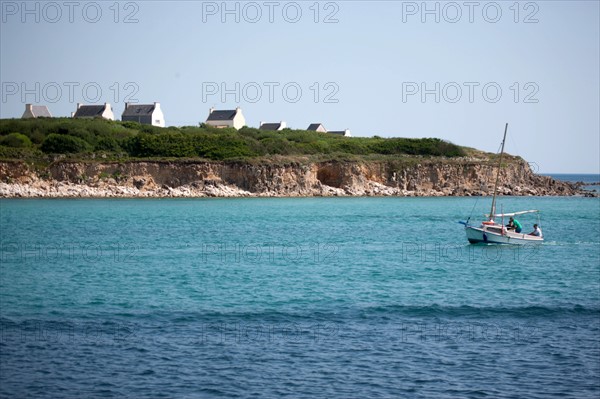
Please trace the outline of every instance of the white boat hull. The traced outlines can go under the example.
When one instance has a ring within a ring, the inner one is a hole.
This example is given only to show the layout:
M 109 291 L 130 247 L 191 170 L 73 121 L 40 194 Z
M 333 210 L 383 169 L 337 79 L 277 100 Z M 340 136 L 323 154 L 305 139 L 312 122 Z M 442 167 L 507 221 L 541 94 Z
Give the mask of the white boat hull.
M 521 233 L 516 233 L 512 231 L 505 231 L 502 233 L 491 231 L 486 227 L 465 226 L 466 236 L 470 243 L 474 244 L 478 243 L 501 244 L 514 244 L 519 245 L 537 243 L 542 243 L 544 238 Z M 497 227 L 495 230 L 499 230 Z

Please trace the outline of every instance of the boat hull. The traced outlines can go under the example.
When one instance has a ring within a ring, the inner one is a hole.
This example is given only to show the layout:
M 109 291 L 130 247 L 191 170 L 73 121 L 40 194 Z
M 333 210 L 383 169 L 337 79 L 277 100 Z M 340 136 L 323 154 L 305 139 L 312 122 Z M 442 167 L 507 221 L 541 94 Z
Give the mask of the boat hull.
M 520 245 L 540 243 L 543 243 L 543 238 L 522 233 L 508 232 L 501 234 L 487 230 L 485 227 L 466 226 L 465 229 L 468 241 L 473 244 L 481 243 L 490 244 L 505 244 Z

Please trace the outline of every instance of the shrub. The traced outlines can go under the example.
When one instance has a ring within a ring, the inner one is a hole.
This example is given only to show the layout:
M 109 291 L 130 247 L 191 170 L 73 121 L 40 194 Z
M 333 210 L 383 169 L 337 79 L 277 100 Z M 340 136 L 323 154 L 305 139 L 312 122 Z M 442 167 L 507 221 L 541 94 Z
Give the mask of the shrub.
M 46 153 L 53 153 L 62 154 L 87 152 L 91 150 L 90 144 L 80 138 L 63 134 L 49 134 L 41 145 L 41 150 Z
M 46 135 L 39 129 L 37 127 L 36 129 L 30 132 L 29 137 L 33 143 L 37 144 L 41 144 L 45 138 Z
M 97 145 L 96 143 L 95 150 L 98 151 L 110 151 L 114 152 L 122 150 L 119 144 L 115 138 L 111 137 L 104 137 L 100 139 L 99 139 Z
M 192 136 L 191 135 L 196 155 L 205 158 L 219 160 L 234 158 L 258 156 L 257 152 L 251 149 L 250 144 L 252 140 L 242 137 L 235 133 L 219 135 L 212 134 L 197 134 Z
M 308 143 L 316 141 L 320 138 L 319 134 L 315 132 L 303 131 L 289 131 L 283 130 L 279 135 L 284 134 L 287 140 L 294 142 L 301 143 Z
M 278 155 L 289 155 L 294 153 L 294 148 L 288 140 L 281 138 L 272 137 L 268 137 L 261 140 L 260 143 L 259 150 L 261 154 Z
M 29 157 L 35 157 L 40 155 L 39 152 L 32 148 L 17 148 L 5 146 L 0 145 L 0 159 L 25 159 Z
M 135 121 L 126 121 L 122 122 L 122 124 L 123 126 L 130 129 L 137 130 L 139 131 L 141 128 L 141 124 Z
M 96 142 L 99 135 L 98 133 L 92 131 L 82 127 L 76 127 L 78 128 L 70 129 L 67 133 L 63 133 L 71 136 L 79 138 L 85 141 L 93 146 Z
M 2 137 L 0 140 L 0 145 L 16 148 L 27 148 L 32 147 L 32 141 L 26 136 L 20 133 L 11 133 Z
M 356 137 L 351 138 L 304 130 L 263 131 L 245 126 L 238 131 L 232 128 L 222 129 L 206 125 L 162 128 L 131 122 L 107 121 L 98 119 L 49 118 L 43 119 L 0 119 L 0 143 L 5 151 L 14 148 L 41 150 L 47 153 L 75 153 L 93 150 L 112 152 L 126 151 L 132 157 L 199 157 L 216 160 L 274 155 L 326 155 L 339 157 L 384 156 L 392 157 L 408 155 L 456 157 L 465 155 L 465 149 L 452 143 L 440 139 L 430 138 L 421 139 L 409 138 Z M 14 132 L 19 132 L 20 136 L 15 136 Z M 55 135 L 63 135 L 62 140 Z
M 125 148 L 131 155 L 139 157 L 193 157 L 195 153 L 194 147 L 189 138 L 180 133 L 155 135 L 153 134 L 142 133 L 127 141 Z

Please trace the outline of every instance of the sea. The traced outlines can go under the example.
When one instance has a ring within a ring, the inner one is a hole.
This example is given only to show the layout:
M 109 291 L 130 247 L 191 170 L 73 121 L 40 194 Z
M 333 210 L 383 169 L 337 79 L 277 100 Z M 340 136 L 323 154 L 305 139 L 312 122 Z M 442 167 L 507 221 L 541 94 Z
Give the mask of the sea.
M 582 188 L 585 190 L 591 191 L 600 192 L 600 174 L 574 174 L 554 173 L 549 174 L 543 174 L 541 175 L 549 176 L 555 179 L 568 182 L 575 183 L 583 183 Z
M 262 198 L 218 199 L 5 199 L 0 201 L 0 397 L 5 398 L 465 398 L 598 398 L 600 394 L 600 198 L 579 197 L 499 197 L 503 211 L 540 209 L 540 220 L 533 214 L 519 217 L 525 230 L 540 222 L 546 240 L 542 245 L 514 246 L 470 245 L 459 221 L 481 219 L 490 206 L 490 197 L 448 198 Z

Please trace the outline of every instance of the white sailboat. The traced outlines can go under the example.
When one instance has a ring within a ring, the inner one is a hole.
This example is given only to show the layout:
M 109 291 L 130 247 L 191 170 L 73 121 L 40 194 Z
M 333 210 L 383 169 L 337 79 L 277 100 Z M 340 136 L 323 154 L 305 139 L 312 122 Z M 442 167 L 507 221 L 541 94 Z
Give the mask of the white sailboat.
M 469 224 L 470 217 L 466 222 L 459 222 L 465 225 L 465 230 L 468 241 L 473 244 L 479 243 L 500 244 L 521 244 L 542 243 L 544 240 L 540 230 L 540 236 L 531 235 L 522 232 L 518 233 L 512 229 L 507 229 L 504 225 L 504 218 L 531 213 L 538 213 L 539 220 L 539 210 L 530 210 L 508 213 L 503 212 L 496 214 L 496 200 L 500 171 L 508 125 L 508 122 L 505 127 L 497 173 L 494 189 L 490 214 L 484 216 L 488 218 L 479 225 L 473 225 Z M 497 217 L 501 219 L 501 223 L 496 222 Z

